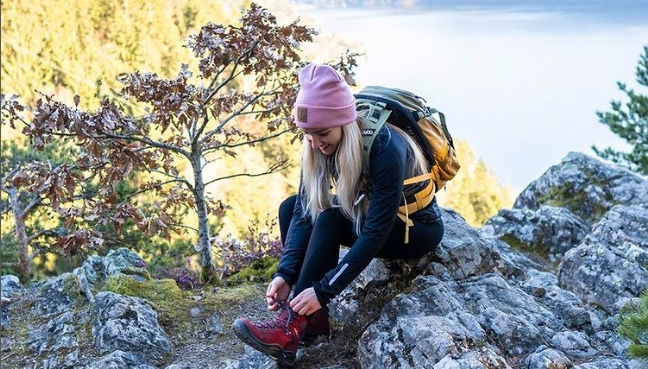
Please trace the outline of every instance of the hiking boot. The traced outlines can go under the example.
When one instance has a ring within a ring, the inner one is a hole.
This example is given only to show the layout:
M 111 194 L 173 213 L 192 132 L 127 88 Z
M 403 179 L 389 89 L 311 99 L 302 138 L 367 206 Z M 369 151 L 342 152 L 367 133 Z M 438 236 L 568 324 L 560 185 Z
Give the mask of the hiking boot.
M 281 363 L 290 365 L 294 364 L 299 344 L 305 333 L 305 329 L 308 323 L 306 317 L 295 313 L 286 303 L 281 306 L 282 310 L 280 314 L 277 318 L 259 322 L 252 322 L 245 318 L 238 319 L 233 323 L 232 328 L 237 336 L 245 343 L 265 354 L 274 357 Z
M 329 312 L 328 307 L 324 306 L 311 315 L 308 321 L 308 325 L 306 327 L 304 336 L 302 339 L 302 343 L 308 344 L 312 344 L 318 337 L 323 336 L 330 336 L 329 316 Z

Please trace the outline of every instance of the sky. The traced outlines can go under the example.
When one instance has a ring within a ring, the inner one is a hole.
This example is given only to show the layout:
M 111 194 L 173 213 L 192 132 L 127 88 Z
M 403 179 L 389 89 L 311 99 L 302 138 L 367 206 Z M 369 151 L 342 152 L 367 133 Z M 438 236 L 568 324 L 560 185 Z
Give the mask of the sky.
M 380 9 L 308 9 L 307 14 L 315 20 L 315 28 L 324 33 L 337 33 L 346 40 L 361 45 L 366 55 L 357 69 L 358 85 L 382 85 L 404 88 L 425 97 L 429 104 L 445 113 L 450 131 L 455 138 L 467 140 L 475 152 L 497 176 L 501 183 L 519 192 L 553 165 L 557 164 L 572 150 L 595 156 L 591 145 L 627 150 L 629 146 L 597 120 L 596 112 L 609 110 L 611 100 L 624 100 L 625 96 L 619 91 L 616 82 L 621 81 L 645 94 L 645 90 L 635 82 L 635 70 L 644 45 L 648 45 L 648 6 L 632 0 L 624 7 L 623 2 L 585 1 L 490 1 L 491 6 L 482 7 L 482 2 L 465 0 L 450 5 L 429 0 L 424 7 Z

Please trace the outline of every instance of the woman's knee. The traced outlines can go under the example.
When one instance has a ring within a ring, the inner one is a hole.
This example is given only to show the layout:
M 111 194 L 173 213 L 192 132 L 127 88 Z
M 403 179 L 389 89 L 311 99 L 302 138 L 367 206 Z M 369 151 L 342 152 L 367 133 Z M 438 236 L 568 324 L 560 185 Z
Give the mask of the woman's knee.
M 335 219 L 345 218 L 341 211 L 337 208 L 328 208 L 324 210 L 318 215 L 318 220 L 327 221 Z
M 314 226 L 314 232 L 319 236 L 323 236 L 322 232 L 326 233 L 327 237 L 334 236 L 340 241 L 347 240 L 352 236 L 353 224 L 342 212 L 339 208 L 330 208 L 321 212 L 316 219 Z
M 297 195 L 292 195 L 287 198 L 280 204 L 279 209 L 279 219 L 283 219 L 285 218 L 289 219 L 292 218 L 292 215 L 294 211 L 295 204 L 297 197 Z

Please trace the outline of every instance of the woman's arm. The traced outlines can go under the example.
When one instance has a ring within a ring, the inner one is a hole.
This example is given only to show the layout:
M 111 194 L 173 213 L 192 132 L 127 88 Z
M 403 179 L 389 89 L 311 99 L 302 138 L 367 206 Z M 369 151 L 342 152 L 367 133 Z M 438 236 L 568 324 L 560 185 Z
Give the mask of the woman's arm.
M 370 155 L 370 177 L 372 185 L 369 210 L 361 234 L 343 259 L 336 268 L 328 272 L 322 280 L 314 283 L 315 292 L 322 306 L 328 303 L 334 296 L 338 294 L 360 274 L 377 254 L 384 244 L 396 220 L 398 208 L 401 200 L 407 158 L 405 141 L 395 133 L 387 131 L 385 135 L 379 137 L 372 147 Z

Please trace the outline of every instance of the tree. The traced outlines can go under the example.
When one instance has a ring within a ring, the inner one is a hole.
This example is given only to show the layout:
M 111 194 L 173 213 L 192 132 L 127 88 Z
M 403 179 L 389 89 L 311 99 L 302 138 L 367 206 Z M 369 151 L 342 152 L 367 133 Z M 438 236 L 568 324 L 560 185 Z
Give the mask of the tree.
M 633 89 L 628 89 L 624 83 L 617 82 L 619 89 L 626 94 L 629 100 L 624 106 L 620 101 L 611 101 L 611 112 L 596 112 L 600 122 L 608 126 L 612 132 L 630 144 L 632 148 L 632 152 L 625 152 L 614 150 L 609 147 L 602 150 L 595 146 L 591 147 L 597 155 L 604 159 L 610 160 L 640 174 L 648 175 L 648 95 L 636 93 Z M 636 80 L 641 86 L 648 87 L 648 44 L 643 49 L 643 53 L 640 57 L 636 71 Z
M 198 32 L 201 26 L 209 21 L 221 24 L 232 24 L 238 22 L 241 7 L 249 7 L 250 0 L 146 0 L 112 1 L 90 0 L 68 4 L 62 0 L 36 0 L 28 4 L 23 2 L 2 2 L 2 70 L 0 87 L 4 94 L 18 94 L 22 103 L 33 105 L 41 95 L 37 91 L 53 96 L 56 100 L 72 104 L 74 95 L 79 96 L 86 110 L 98 107 L 103 95 L 108 93 L 112 95 L 122 87 L 115 76 L 125 71 L 146 70 L 168 79 L 175 75 L 181 63 L 192 59 L 190 50 L 182 45 L 190 34 Z M 249 221 L 264 222 L 268 214 L 276 215 L 277 200 L 293 193 L 298 182 L 298 167 L 294 170 L 282 171 L 267 177 L 240 177 L 219 183 L 209 188 L 229 206 L 222 219 L 225 223 L 222 234 L 242 235 L 247 232 Z M 277 156 L 290 157 L 292 163 L 299 163 L 299 139 L 293 145 L 287 145 L 294 136 L 288 135 L 282 138 L 265 142 L 249 149 L 239 151 L 236 158 L 226 158 L 219 163 L 217 170 L 220 176 L 228 175 L 242 164 L 247 166 L 239 171 L 257 172 L 261 166 L 275 162 Z M 361 45 L 348 43 L 342 37 L 321 33 L 312 42 L 301 45 L 300 56 L 306 60 L 327 62 L 336 58 L 348 49 L 359 50 Z M 283 25 L 299 17 L 302 23 L 309 25 L 315 20 L 297 9 L 289 0 L 263 0 L 262 5 L 270 10 Z M 3 124 L 0 137 L 6 142 L 16 139 L 20 133 Z M 249 198 L 263 199 L 249 206 Z M 195 222 L 192 214 L 185 223 Z M 264 158 L 259 158 L 259 149 L 264 152 Z M 210 174 L 217 175 L 213 169 Z
M 50 204 L 46 193 L 37 190 L 30 192 L 25 191 L 12 183 L 12 179 L 21 171 L 25 173 L 36 171 L 45 166 L 47 171 L 56 172 L 65 161 L 56 146 L 51 144 L 43 147 L 41 151 L 27 149 L 15 142 L 2 144 L 2 160 L 0 164 L 0 190 L 7 195 L 2 198 L 2 213 L 3 217 L 9 213 L 13 216 L 11 220 L 14 232 L 3 236 L 2 247 L 15 249 L 14 262 L 3 258 L 2 266 L 14 269 L 21 280 L 27 280 L 31 273 L 31 262 L 38 255 L 47 249 L 47 245 L 52 244 L 61 231 L 59 222 L 51 218 L 51 212 L 47 210 Z M 30 218 L 35 218 L 36 222 L 30 222 Z
M 61 170 L 69 170 L 78 156 L 78 148 L 65 146 L 60 146 L 61 142 L 51 142 L 41 150 L 35 150 L 22 142 L 6 141 L 2 143 L 2 158 L 0 162 L 0 188 L 2 192 L 0 207 L 2 217 L 1 238 L 3 274 L 17 274 L 22 281 L 28 281 L 35 275 L 57 274 L 57 269 L 62 268 L 66 271 L 84 261 L 88 252 L 102 252 L 107 249 L 127 247 L 140 253 L 144 256 L 162 253 L 172 246 L 156 238 L 145 237 L 139 232 L 134 232 L 134 225 L 132 220 L 120 226 L 120 231 L 116 232 L 109 224 L 100 225 L 92 219 L 68 224 L 52 207 L 68 207 L 81 198 L 90 198 L 98 192 L 98 187 L 78 175 L 79 183 L 71 184 L 74 188 L 75 197 L 54 205 L 47 185 L 29 189 L 17 177 L 30 177 L 47 176 L 47 181 L 59 181 Z M 95 238 L 83 243 L 75 242 L 80 237 L 67 238 L 75 231 L 83 228 L 88 229 L 99 229 L 103 236 L 101 240 Z M 137 180 L 134 176 L 119 182 L 115 187 L 115 194 L 119 202 L 136 190 L 130 185 Z M 39 266 L 32 271 L 34 265 Z
M 195 78 L 188 64 L 184 64 L 175 78 L 163 79 L 152 73 L 135 72 L 118 76 L 124 85 L 118 99 L 103 98 L 97 111 L 86 111 L 79 109 L 80 98 L 76 97 L 74 106 L 69 106 L 43 94 L 33 109 L 33 117 L 29 122 L 21 113 L 21 105 L 12 99 L 2 96 L 3 124 L 25 124 L 23 131 L 38 149 L 55 140 L 71 141 L 83 149 L 72 165 L 63 166 L 55 179 L 48 173 L 17 174 L 13 178 L 14 185 L 22 185 L 32 190 L 46 188 L 54 209 L 70 224 L 76 221 L 93 220 L 99 225 L 112 224 L 117 231 L 130 219 L 147 234 L 160 234 L 170 237 L 170 232 L 190 229 L 197 232 L 196 251 L 200 253 L 200 261 L 205 279 L 215 276 L 209 216 L 220 216 L 227 205 L 210 195 L 205 188 L 223 179 L 270 174 L 283 168 L 285 162 L 281 158 L 264 171 L 253 173 L 235 173 L 225 176 L 209 178 L 209 169 L 225 156 L 236 157 L 238 148 L 251 146 L 280 136 L 294 129 L 291 112 L 297 85 L 297 72 L 303 65 L 299 53 L 299 44 L 311 41 L 316 32 L 295 22 L 285 26 L 278 25 L 274 16 L 265 9 L 253 3 L 241 18 L 240 25 L 223 26 L 209 23 L 189 39 L 187 46 L 197 59 L 197 72 Z M 115 185 L 130 176 L 135 170 L 150 174 L 124 202 L 116 202 Z M 83 229 L 68 235 L 69 241 L 79 245 L 102 241 L 104 236 L 96 229 Z M 82 181 L 81 176 L 98 187 L 96 196 L 82 198 L 66 207 L 58 206 L 63 202 L 74 198 Z M 335 66 L 349 78 L 355 65 L 354 55 L 348 54 Z M 197 214 L 197 227 L 181 224 L 179 215 L 188 209 Z M 146 108 L 146 113 L 136 117 L 119 99 L 134 100 L 134 104 Z M 264 134 L 252 135 L 244 127 L 265 122 Z M 147 202 L 153 206 L 141 206 L 142 196 L 152 196 Z M 187 175 L 179 169 L 184 162 L 190 170 Z
M 446 188 L 439 191 L 439 203 L 443 206 L 452 208 L 461 214 L 468 224 L 476 227 L 481 226 L 500 209 L 511 206 L 513 201 L 512 191 L 507 187 L 500 185 L 495 174 L 489 170 L 483 160 L 477 158 L 467 142 L 460 140 L 455 140 L 456 151 L 462 167 L 455 178 L 446 184 Z

